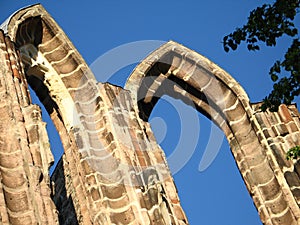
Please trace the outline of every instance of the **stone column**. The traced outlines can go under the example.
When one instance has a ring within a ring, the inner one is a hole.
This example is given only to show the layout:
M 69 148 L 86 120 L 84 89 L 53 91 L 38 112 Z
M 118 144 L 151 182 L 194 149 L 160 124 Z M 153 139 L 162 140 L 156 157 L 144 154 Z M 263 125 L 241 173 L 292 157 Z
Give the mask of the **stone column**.
M 33 105 L 30 98 L 27 83 L 20 60 L 19 53 L 15 48 L 9 37 L 5 36 L 0 29 L 0 114 L 1 118 L 0 123 L 0 224 L 28 225 L 26 224 L 59 224 L 55 207 L 50 197 L 50 190 L 49 167 L 53 162 L 53 158 L 50 149 L 49 142 L 45 126 L 47 125 L 41 120 L 41 110 L 37 105 Z

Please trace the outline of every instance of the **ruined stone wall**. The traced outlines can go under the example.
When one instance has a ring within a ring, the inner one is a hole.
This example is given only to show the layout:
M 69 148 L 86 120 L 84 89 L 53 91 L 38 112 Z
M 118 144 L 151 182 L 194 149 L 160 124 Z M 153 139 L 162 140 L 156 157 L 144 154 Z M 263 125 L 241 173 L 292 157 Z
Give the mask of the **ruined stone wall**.
M 86 148 L 86 141 L 82 140 L 83 135 L 79 130 L 75 131 L 75 138 L 81 152 L 80 161 L 83 168 L 78 172 L 84 175 L 84 187 L 87 192 L 90 203 L 90 213 L 95 224 L 187 224 L 187 220 L 181 208 L 176 189 L 166 163 L 164 154 L 160 147 L 155 143 L 154 137 L 148 125 L 141 122 L 133 108 L 129 92 L 108 84 L 98 84 L 99 94 L 97 102 L 100 106 L 94 114 L 98 116 L 85 121 L 85 128 L 90 134 L 90 148 Z M 67 156 L 63 156 L 51 179 L 55 182 L 55 192 L 54 201 L 59 209 L 62 204 L 66 204 L 68 209 L 72 209 L 72 202 L 68 199 L 73 199 L 74 210 L 78 209 L 76 193 Z M 60 221 L 68 221 L 61 224 L 73 224 L 68 222 L 72 220 L 72 213 L 61 208 Z M 93 209 L 95 214 L 91 214 Z
M 292 217 L 296 217 L 299 224 L 299 210 L 300 196 L 300 173 L 299 160 L 286 160 L 286 154 L 289 149 L 297 145 L 300 145 L 300 116 L 296 105 L 280 105 L 278 112 L 262 112 L 259 108 L 260 104 L 252 104 L 254 111 L 252 123 L 257 123 L 259 126 L 254 126 L 258 138 L 264 149 L 265 157 L 277 179 L 269 179 L 265 175 L 265 183 L 269 185 L 259 184 L 257 188 L 263 195 L 263 199 L 253 198 L 256 205 L 260 205 L 262 201 L 266 202 L 266 209 L 262 210 L 262 207 L 258 208 L 261 213 L 260 215 L 263 221 L 270 221 L 270 224 L 293 224 Z M 262 170 L 259 163 L 255 168 Z M 279 198 L 281 194 L 284 198 Z M 279 191 L 281 188 L 282 192 Z
M 205 115 L 223 130 L 228 141 L 233 155 L 249 192 L 253 199 L 263 224 L 300 224 L 300 212 L 297 200 L 299 178 L 297 172 L 297 163 L 286 160 L 285 155 L 289 148 L 299 145 L 299 115 L 295 106 L 280 106 L 279 112 L 261 112 L 259 105 L 251 104 L 247 95 L 241 86 L 227 73 L 209 60 L 197 53 L 175 42 L 171 41 L 153 52 L 136 67 L 127 81 L 125 88 L 131 91 L 134 105 L 139 111 L 141 118 L 147 120 L 160 97 L 165 94 L 181 100 Z
M 50 149 L 47 133 L 45 128 L 46 124 L 41 119 L 41 109 L 36 105 L 31 104 L 27 83 L 23 71 L 19 55 L 9 37 L 5 36 L 0 29 L 0 114 L 1 118 L 0 123 L 0 205 L 0 224 L 14 224 L 18 225 L 41 224 L 58 224 L 58 220 L 55 206 L 51 200 L 50 191 L 49 167 L 53 162 L 53 158 Z
M 222 129 L 226 136 L 239 169 L 263 223 L 267 225 L 290 225 L 300 224 L 299 195 L 299 162 L 285 160 L 285 153 L 289 148 L 299 144 L 300 127 L 299 114 L 295 105 L 286 106 L 282 105 L 277 113 L 261 112 L 258 104 L 251 104 L 247 95 L 242 88 L 230 75 L 206 58 L 175 42 L 169 42 L 147 57 L 133 72 L 127 82 L 125 90 L 110 84 L 98 83 L 80 55 L 64 33 L 42 6 L 37 5 L 17 11 L 4 27 L 6 35 L 0 32 L 0 91 L 1 95 L 0 148 L 0 211 L 2 224 L 83 224 L 169 224 L 183 225 L 189 224 L 181 206 L 173 180 L 166 162 L 164 152 L 157 144 L 147 120 L 158 99 L 164 94 L 180 99 L 208 117 Z M 52 176 L 52 195 L 50 191 L 48 168 L 53 161 L 44 124 L 41 120 L 39 107 L 31 104 L 27 84 L 27 80 L 45 106 L 59 133 L 64 149 L 64 154 Z
M 7 33 L 11 36 L 20 52 L 25 71 L 28 81 L 47 110 L 57 129 L 61 138 L 65 153 L 60 165 L 62 169 L 57 169 L 53 174 L 54 190 L 53 199 L 57 206 L 60 224 L 121 224 L 184 224 L 188 223 L 179 201 L 173 179 L 167 166 L 163 151 L 156 143 L 148 124 L 139 118 L 136 110 L 133 106 L 130 93 L 118 87 L 108 84 L 97 83 L 83 59 L 60 28 L 40 5 L 18 11 L 7 24 Z M 75 210 L 69 213 L 69 209 Z

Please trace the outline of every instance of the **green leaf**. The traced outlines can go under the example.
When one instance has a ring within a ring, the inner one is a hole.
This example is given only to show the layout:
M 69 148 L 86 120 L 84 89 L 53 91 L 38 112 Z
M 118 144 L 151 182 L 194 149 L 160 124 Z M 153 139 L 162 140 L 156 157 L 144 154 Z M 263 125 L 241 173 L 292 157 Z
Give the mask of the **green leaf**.
M 228 38 L 228 36 L 226 36 L 223 38 L 223 42 L 226 43 Z
M 224 49 L 227 53 L 230 49 L 235 50 L 242 42 L 246 42 L 246 46 L 249 51 L 255 51 L 260 49 L 259 45 L 261 41 L 267 46 L 275 46 L 279 38 L 286 34 L 288 38 L 295 37 L 292 44 L 285 54 L 284 59 L 280 61 L 276 61 L 269 71 L 270 78 L 274 82 L 273 89 L 269 95 L 263 101 L 261 108 L 263 110 L 277 111 L 280 104 L 285 103 L 290 104 L 294 97 L 300 95 L 300 45 L 299 36 L 297 39 L 298 28 L 295 24 L 296 15 L 300 12 L 300 0 L 275 0 L 273 4 L 264 4 L 251 11 L 247 22 L 243 27 L 234 29 L 236 30 L 223 38 L 224 42 L 223 43 Z M 279 80 L 279 76 L 285 71 L 284 77 Z
M 289 150 L 286 154 L 286 157 L 288 160 L 295 159 L 299 158 L 300 154 L 300 146 L 296 146 L 290 149 Z
M 233 49 L 231 50 L 236 50 L 237 48 L 237 44 L 235 44 L 233 43 L 231 47 Z
M 272 81 L 275 82 L 278 80 L 278 76 L 274 74 L 272 74 L 271 77 Z

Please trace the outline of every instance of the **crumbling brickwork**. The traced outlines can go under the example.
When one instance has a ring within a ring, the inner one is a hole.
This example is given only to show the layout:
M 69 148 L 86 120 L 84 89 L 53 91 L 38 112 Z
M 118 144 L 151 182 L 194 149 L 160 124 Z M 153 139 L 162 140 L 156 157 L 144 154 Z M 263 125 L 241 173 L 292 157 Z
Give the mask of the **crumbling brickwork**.
M 139 118 L 129 92 L 113 85 L 98 83 L 80 55 L 60 28 L 39 4 L 19 11 L 12 17 L 7 25 L 7 34 L 12 37 L 20 53 L 28 81 L 48 111 L 61 137 L 65 152 L 61 164 L 61 170 L 57 169 L 54 173 L 53 177 L 55 193 L 53 199 L 57 206 L 60 224 L 72 224 L 77 222 L 81 224 L 187 224 L 187 220 L 180 205 L 173 179 L 166 164 L 164 153 L 155 142 L 153 135 L 148 124 Z M 70 213 L 67 208 L 75 210 Z
M 55 206 L 51 200 L 50 191 L 49 167 L 53 162 L 53 157 L 51 153 L 47 133 L 45 128 L 46 124 L 41 119 L 41 109 L 36 105 L 32 105 L 25 76 L 23 70 L 19 55 L 9 37 L 5 36 L 0 29 L 0 68 L 1 72 L 0 81 L 0 91 L 1 95 L 0 102 L 1 106 L 0 111 L 1 118 L 0 123 L 0 176 L 1 180 L 0 189 L 0 224 L 18 224 L 22 225 L 37 224 L 58 224 L 58 220 Z
M 194 104 L 195 108 L 216 123 L 225 134 L 241 174 L 258 210 L 261 219 L 264 224 L 298 224 L 300 211 L 297 202 L 297 186 L 299 179 L 297 172 L 297 163 L 286 160 L 285 155 L 288 149 L 300 143 L 299 134 L 299 114 L 295 106 L 280 106 L 279 112 L 261 112 L 258 104 L 251 104 L 247 95 L 242 88 L 229 74 L 207 59 L 195 52 L 183 46 L 171 41 L 149 55 L 131 74 L 125 88 L 131 91 L 134 101 L 135 107 L 139 109 L 141 117 L 146 121 L 160 96 L 167 94 L 190 104 Z M 166 82 L 168 80 L 173 82 Z
M 125 89 L 106 83 L 98 83 L 80 55 L 64 33 L 42 6 L 36 5 L 18 11 L 1 27 L 5 30 L 0 32 L 0 89 L 1 93 L 0 150 L 0 211 L 2 224 L 137 224 L 171 224 L 184 225 L 188 222 L 180 203 L 174 183 L 163 151 L 156 142 L 147 120 L 160 97 L 166 94 L 190 104 L 217 124 L 226 136 L 239 169 L 263 223 L 268 225 L 283 224 L 300 224 L 299 197 L 299 175 L 300 167 L 298 162 L 286 160 L 285 154 L 288 149 L 296 145 L 300 145 L 300 130 L 299 113 L 295 105 L 286 106 L 282 105 L 277 113 L 261 112 L 258 104 L 251 104 L 247 95 L 242 88 L 230 75 L 206 58 L 175 42 L 170 41 L 149 55 L 132 73 L 127 82 Z M 53 173 L 50 184 L 48 169 L 53 161 L 44 122 L 42 122 L 39 107 L 31 104 L 27 81 L 45 106 L 59 133 L 64 149 L 64 154 Z
M 271 220 L 274 224 L 292 224 L 293 222 L 290 218 L 294 216 L 299 219 L 299 184 L 299 162 L 286 159 L 286 154 L 289 149 L 297 145 L 300 145 L 300 126 L 299 113 L 295 105 L 288 106 L 284 105 L 280 105 L 278 112 L 261 112 L 259 108 L 260 104 L 253 104 L 252 106 L 254 110 L 253 123 L 258 123 L 252 127 L 255 127 L 256 135 L 264 149 L 265 157 L 269 164 L 276 178 L 266 179 L 266 185 L 259 185 L 257 190 L 263 193 L 263 199 L 253 199 L 257 205 L 262 203 L 260 202 L 266 200 L 266 206 L 270 208 L 269 212 L 267 209 L 261 211 L 261 217 L 267 220 Z M 273 218 L 269 216 L 270 213 L 274 214 Z M 281 199 L 280 196 L 284 196 Z M 279 191 L 281 188 L 282 192 Z

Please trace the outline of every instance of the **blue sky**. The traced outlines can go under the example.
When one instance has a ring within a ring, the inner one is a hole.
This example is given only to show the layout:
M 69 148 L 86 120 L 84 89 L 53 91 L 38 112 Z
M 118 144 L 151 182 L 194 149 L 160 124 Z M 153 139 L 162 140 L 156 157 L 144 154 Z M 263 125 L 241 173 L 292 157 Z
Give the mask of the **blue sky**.
M 167 41 L 174 40 L 196 51 L 210 59 L 231 74 L 242 86 L 248 94 L 252 103 L 260 101 L 271 91 L 272 83 L 268 75 L 268 71 L 276 59 L 282 59 L 285 51 L 291 42 L 288 38 L 281 39 L 275 48 L 263 48 L 258 52 L 248 52 L 243 44 L 236 52 L 224 53 L 221 42 L 224 36 L 245 23 L 249 12 L 263 2 L 273 2 L 271 1 L 248 0 L 208 1 L 136 1 L 98 1 L 94 0 L 86 1 L 77 1 L 65 0 L 63 1 L 40 1 L 69 37 L 88 64 L 92 64 L 97 58 L 118 46 L 136 41 L 153 40 Z M 222 145 L 216 158 L 208 168 L 200 172 L 198 168 L 203 154 L 207 149 L 209 136 L 215 135 L 211 133 L 212 126 L 210 121 L 199 114 L 199 131 L 195 132 L 196 126 L 191 126 L 189 130 L 183 134 L 179 109 L 191 110 L 182 104 L 167 98 L 159 102 L 150 119 L 158 141 L 169 157 L 178 144 L 178 140 L 182 135 L 193 136 L 199 141 L 191 158 L 180 171 L 174 174 L 175 181 L 183 207 L 191 224 L 220 225 L 257 225 L 262 224 L 237 168 L 226 140 L 219 136 L 215 142 L 221 141 Z M 4 21 L 10 14 L 22 7 L 36 3 L 38 1 L 22 1 L 0 0 L 0 21 Z M 113 84 L 123 85 L 126 79 L 136 64 L 121 68 L 110 80 Z M 57 159 L 61 153 L 61 149 L 58 138 L 50 122 L 48 127 L 53 153 Z M 96 74 L 97 80 L 102 80 L 104 75 Z M 44 119 L 49 120 L 44 111 Z M 299 16 L 297 22 L 299 27 Z M 299 106 L 299 97 L 297 101 Z M 180 151 L 189 151 L 184 149 Z

